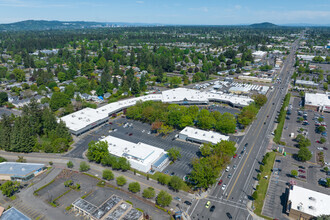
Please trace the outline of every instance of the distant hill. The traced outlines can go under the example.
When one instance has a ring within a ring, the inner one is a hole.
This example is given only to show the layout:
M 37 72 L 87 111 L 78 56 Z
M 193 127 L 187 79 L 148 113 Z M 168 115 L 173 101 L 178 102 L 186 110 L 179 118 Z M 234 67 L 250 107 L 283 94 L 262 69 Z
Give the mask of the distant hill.
M 251 24 L 250 27 L 255 28 L 272 28 L 277 27 L 279 26 L 269 22 L 262 22 L 264 23 L 259 23 Z
M 23 21 L 7 24 L 0 24 L 0 31 L 12 31 L 33 30 L 33 31 L 38 30 L 71 29 L 97 28 L 102 27 L 126 27 L 131 26 L 129 27 L 138 26 L 159 26 L 160 24 L 133 23 L 117 22 L 96 22 L 74 21 L 61 21 L 33 20 L 25 20 L 27 21 Z

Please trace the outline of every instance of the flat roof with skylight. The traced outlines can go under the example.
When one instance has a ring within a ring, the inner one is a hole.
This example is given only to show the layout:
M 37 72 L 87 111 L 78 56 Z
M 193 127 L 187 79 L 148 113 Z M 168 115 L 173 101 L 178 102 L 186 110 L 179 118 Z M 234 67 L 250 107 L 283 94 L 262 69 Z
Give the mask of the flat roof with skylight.
M 288 199 L 291 203 L 291 208 L 300 212 L 305 213 L 312 216 L 329 215 L 330 215 L 330 196 L 326 194 L 311 190 L 301 187 L 295 185 L 292 190 L 290 190 Z
M 196 140 L 197 140 L 203 143 L 207 143 L 208 142 L 214 144 L 216 144 L 222 140 L 229 140 L 229 136 L 223 135 L 219 133 L 212 131 L 207 131 L 191 127 L 186 127 L 179 133 L 179 137 L 181 136 L 185 137 L 186 136 L 189 141 L 189 139 Z

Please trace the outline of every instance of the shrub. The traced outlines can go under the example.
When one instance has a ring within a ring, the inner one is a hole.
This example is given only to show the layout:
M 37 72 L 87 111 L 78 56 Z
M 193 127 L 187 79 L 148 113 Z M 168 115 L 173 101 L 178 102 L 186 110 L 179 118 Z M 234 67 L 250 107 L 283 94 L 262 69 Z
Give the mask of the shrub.
M 125 177 L 124 176 L 120 176 L 116 178 L 116 181 L 118 186 L 122 186 L 126 184 L 127 181 Z
M 128 188 L 129 190 L 130 191 L 134 193 L 136 193 L 140 191 L 140 184 L 137 182 L 134 182 L 130 183 Z
M 84 161 L 83 160 L 80 164 L 80 172 L 85 172 L 89 170 L 90 169 L 90 165 L 88 164 Z
M 105 179 L 109 181 L 109 180 L 113 180 L 114 179 L 114 175 L 112 171 L 108 169 L 104 169 L 106 170 L 103 170 L 103 174 L 102 175 L 103 179 Z
M 69 168 L 73 168 L 73 166 L 74 166 L 72 161 L 68 161 L 67 164 L 68 169 Z

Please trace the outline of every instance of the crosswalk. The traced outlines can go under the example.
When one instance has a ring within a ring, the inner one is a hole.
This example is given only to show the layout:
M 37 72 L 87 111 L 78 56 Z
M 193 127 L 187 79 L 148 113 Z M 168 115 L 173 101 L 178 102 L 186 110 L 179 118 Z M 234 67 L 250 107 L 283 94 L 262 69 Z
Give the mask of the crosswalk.
M 26 204 L 24 204 L 19 200 L 14 200 L 13 202 L 12 200 L 12 205 L 17 209 L 32 219 L 45 220 L 47 219 L 44 215 L 38 212 Z

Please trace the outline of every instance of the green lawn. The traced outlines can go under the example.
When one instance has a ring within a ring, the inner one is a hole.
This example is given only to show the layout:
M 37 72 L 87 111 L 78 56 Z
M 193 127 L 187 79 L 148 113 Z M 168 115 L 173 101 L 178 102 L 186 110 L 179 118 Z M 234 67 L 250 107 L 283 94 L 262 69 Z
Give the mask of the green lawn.
M 286 114 L 286 110 L 285 110 L 287 106 L 288 106 L 290 101 L 291 93 L 288 93 L 285 97 L 284 101 L 279 114 L 278 118 L 278 122 L 279 122 L 275 131 L 274 142 L 279 143 L 280 143 L 283 129 L 285 121 Z
M 266 166 L 265 164 L 264 166 L 264 170 L 261 174 L 261 178 L 259 182 L 259 187 L 257 191 L 258 195 L 258 198 L 254 201 L 254 205 L 255 209 L 254 212 L 258 215 L 262 217 L 266 218 L 266 216 L 262 216 L 261 211 L 262 213 L 262 209 L 267 191 L 268 186 L 270 177 L 271 175 L 271 170 L 272 170 L 275 159 L 276 153 L 274 152 L 270 152 L 270 154 L 267 160 Z M 263 177 L 268 176 L 267 180 Z M 266 219 L 270 219 L 272 218 L 268 218 Z

